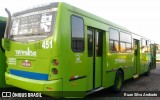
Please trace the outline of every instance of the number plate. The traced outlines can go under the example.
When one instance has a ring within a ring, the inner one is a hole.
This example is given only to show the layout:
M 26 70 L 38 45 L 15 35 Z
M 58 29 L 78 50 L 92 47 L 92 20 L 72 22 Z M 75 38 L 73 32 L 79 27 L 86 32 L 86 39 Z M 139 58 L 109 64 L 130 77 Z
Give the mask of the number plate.
M 22 66 L 29 67 L 31 66 L 31 62 L 27 61 L 23 61 L 22 64 Z

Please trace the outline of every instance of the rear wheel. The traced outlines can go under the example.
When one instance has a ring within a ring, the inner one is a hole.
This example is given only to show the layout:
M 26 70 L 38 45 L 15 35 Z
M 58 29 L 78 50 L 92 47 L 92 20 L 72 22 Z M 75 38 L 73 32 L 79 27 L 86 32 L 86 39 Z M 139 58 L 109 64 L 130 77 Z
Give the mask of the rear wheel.
M 117 71 L 114 84 L 113 89 L 114 92 L 117 93 L 121 91 L 123 84 L 123 73 L 121 71 Z

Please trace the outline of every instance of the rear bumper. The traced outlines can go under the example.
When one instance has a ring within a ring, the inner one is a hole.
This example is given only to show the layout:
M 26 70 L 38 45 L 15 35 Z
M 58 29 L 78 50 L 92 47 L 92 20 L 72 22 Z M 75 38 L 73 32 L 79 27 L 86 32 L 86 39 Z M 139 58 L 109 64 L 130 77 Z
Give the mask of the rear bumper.
M 21 77 L 10 74 L 6 72 L 5 74 L 6 84 L 10 85 L 23 89 L 31 91 L 43 92 L 44 91 L 62 91 L 62 79 L 61 79 L 50 81 L 37 80 L 26 78 Z

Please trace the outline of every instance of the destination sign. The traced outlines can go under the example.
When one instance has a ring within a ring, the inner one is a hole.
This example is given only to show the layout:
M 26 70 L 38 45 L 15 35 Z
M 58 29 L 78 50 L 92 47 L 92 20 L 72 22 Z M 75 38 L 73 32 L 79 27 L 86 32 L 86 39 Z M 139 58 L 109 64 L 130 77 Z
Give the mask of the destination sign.
M 31 13 L 25 14 L 18 16 L 12 18 L 12 23 L 13 21 L 12 25 L 11 34 L 14 35 L 19 35 L 28 34 L 26 35 L 33 34 L 47 34 L 51 32 L 52 21 L 53 17 L 52 19 L 53 15 L 53 11 L 49 9 L 50 10 L 45 10 L 33 12 Z

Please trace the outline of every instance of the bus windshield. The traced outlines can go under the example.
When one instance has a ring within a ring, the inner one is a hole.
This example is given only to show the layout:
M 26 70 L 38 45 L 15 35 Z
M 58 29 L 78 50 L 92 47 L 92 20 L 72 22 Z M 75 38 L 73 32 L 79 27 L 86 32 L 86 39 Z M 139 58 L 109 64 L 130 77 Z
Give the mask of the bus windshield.
M 54 27 L 56 15 L 56 9 L 58 8 L 52 8 L 54 7 L 50 5 L 49 7 L 43 7 L 35 8 L 28 10 L 20 12 L 13 14 L 12 19 L 10 35 L 11 33 L 11 39 L 15 41 L 27 42 L 40 40 L 48 37 L 52 35 Z

